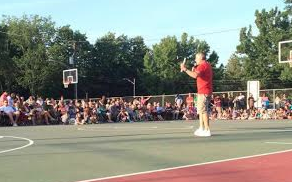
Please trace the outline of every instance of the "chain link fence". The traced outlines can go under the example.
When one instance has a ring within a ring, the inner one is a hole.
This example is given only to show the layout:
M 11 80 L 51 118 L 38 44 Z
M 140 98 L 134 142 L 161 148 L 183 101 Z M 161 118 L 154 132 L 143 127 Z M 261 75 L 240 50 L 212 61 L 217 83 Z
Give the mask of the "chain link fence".
M 260 90 L 260 95 L 261 97 L 264 93 L 269 99 L 270 103 L 270 108 L 275 108 L 275 101 L 276 97 L 279 97 L 281 100 L 283 97 L 287 97 L 285 98 L 288 99 L 292 100 L 292 88 L 288 88 L 284 89 L 270 89 Z M 165 105 L 166 102 L 170 102 L 174 104 L 175 102 L 175 98 L 177 94 L 173 94 L 175 95 L 152 95 L 150 101 L 153 102 L 158 102 L 162 104 L 160 105 Z M 246 89 L 245 91 L 230 91 L 218 92 L 214 92 L 213 95 L 216 96 L 218 95 L 221 96 L 224 94 L 230 98 L 233 99 L 241 94 L 245 96 L 245 98 L 248 98 Z M 123 98 L 125 101 L 130 102 L 134 100 L 134 98 L 133 96 L 127 96 L 123 97 L 111 97 L 112 99 L 119 98 Z M 184 97 L 183 98 L 185 101 L 189 93 L 185 93 L 183 94 L 179 94 Z M 194 98 L 196 95 L 196 93 L 191 93 L 191 94 Z M 99 100 L 99 98 L 91 98 L 91 100 Z M 135 98 L 139 98 L 143 96 L 136 96 Z M 143 97 L 147 97 L 149 96 L 145 96 Z

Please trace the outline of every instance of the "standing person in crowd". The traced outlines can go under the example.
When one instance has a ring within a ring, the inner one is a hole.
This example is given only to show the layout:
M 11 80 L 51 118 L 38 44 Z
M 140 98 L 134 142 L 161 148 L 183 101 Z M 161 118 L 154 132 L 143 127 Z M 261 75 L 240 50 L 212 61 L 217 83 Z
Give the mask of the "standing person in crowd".
M 222 104 L 222 109 L 225 110 L 229 107 L 229 99 L 230 98 L 226 97 L 226 94 L 222 94 L 222 100 L 221 98 Z
M 264 109 L 268 109 L 269 105 L 269 99 L 264 92 L 261 99 L 262 105 L 262 106 Z
M 285 106 L 287 101 L 286 94 L 283 94 L 282 99 L 281 97 L 280 107 L 284 107 Z
M 279 109 L 281 105 L 281 100 L 279 96 L 276 96 L 275 100 L 274 101 L 275 105 L 275 109 Z
M 194 105 L 194 98 L 193 98 L 191 93 L 189 93 L 187 99 L 186 97 L 186 101 L 187 107 L 193 107 Z
M 176 94 L 175 98 L 175 102 L 178 108 L 181 109 L 183 102 L 183 96 L 179 94 Z
M 253 110 L 254 108 L 255 99 L 254 98 L 252 94 L 251 93 L 248 99 L 248 104 L 249 110 Z
M 211 134 L 209 124 L 209 117 L 208 108 L 210 100 L 213 90 L 213 73 L 211 64 L 206 61 L 205 54 L 203 53 L 197 53 L 195 59 L 197 66 L 190 70 L 187 69 L 185 63 L 181 63 L 180 67 L 181 71 L 183 71 L 191 77 L 196 79 L 197 81 L 198 101 L 197 106 L 198 104 L 198 110 L 200 122 L 199 128 L 193 133 L 197 136 L 211 136 Z
M 150 96 L 146 98 L 142 96 L 140 100 L 140 102 L 142 106 L 146 106 L 147 105 L 147 101 L 152 97 Z
M 214 100 L 214 104 L 216 108 L 217 115 L 217 119 L 221 119 L 222 111 L 222 101 L 219 95 L 215 97 Z
M 239 110 L 244 109 L 245 109 L 245 97 L 241 92 L 238 97 L 238 108 Z

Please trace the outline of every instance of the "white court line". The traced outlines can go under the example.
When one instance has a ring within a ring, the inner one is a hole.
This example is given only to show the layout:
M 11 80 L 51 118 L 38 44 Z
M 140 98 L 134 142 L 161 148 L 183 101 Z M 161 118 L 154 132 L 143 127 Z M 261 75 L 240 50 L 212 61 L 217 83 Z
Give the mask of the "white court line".
M 108 128 L 108 127 L 103 128 L 103 127 L 86 128 L 77 128 L 77 130 L 82 131 L 98 131 L 96 130 L 103 131 L 101 130 L 106 131 L 104 130 L 109 131 L 109 128 L 111 131 L 114 130 L 118 130 L 139 129 L 139 131 L 144 130 L 151 130 L 149 131 L 156 130 L 189 130 L 194 128 L 193 126 L 183 127 L 175 127 L 169 128 L 153 126 L 154 127 L 116 127 Z
M 266 153 L 254 155 L 241 157 L 235 158 L 226 159 L 214 161 L 201 163 L 188 165 L 175 167 L 170 168 L 166 168 L 157 170 L 154 170 L 142 172 L 133 173 L 121 175 L 107 177 L 101 178 L 92 179 L 80 181 L 76 181 L 79 182 L 91 182 L 103 180 L 118 178 L 133 176 L 137 175 L 148 174 L 158 172 L 173 170 L 178 169 L 186 168 L 190 167 L 199 166 L 210 164 L 219 163 L 225 162 L 238 160 L 245 159 L 253 158 L 258 157 L 265 156 L 269 155 L 278 154 L 289 152 L 292 152 L 292 149 L 288 149 L 290 150 L 277 151 L 277 152 Z
M 80 128 L 80 127 L 76 130 L 88 130 L 103 129 L 154 129 L 158 128 L 157 126 L 149 127 L 124 127 L 113 126 L 109 127 L 88 127 Z
M 274 144 L 287 145 L 292 145 L 292 143 L 282 142 L 266 142 L 264 143 L 270 144 Z
M 194 126 L 178 127 L 167 127 L 169 128 L 163 127 L 154 126 L 152 127 L 125 127 L 113 126 L 111 127 L 78 127 L 77 130 L 82 131 L 104 131 L 123 130 L 129 130 L 138 129 L 138 131 L 142 131 L 167 130 L 187 130 L 194 129 Z M 225 130 L 222 132 L 227 133 L 235 133 L 233 132 L 240 133 L 251 133 L 255 132 L 259 133 L 270 132 L 292 132 L 292 130 L 288 130 L 282 129 L 283 130 L 277 129 L 264 129 L 266 130 L 258 129 L 253 129 L 245 130 L 245 131 L 234 129 L 236 130 Z M 217 130 L 217 132 L 221 132 L 223 131 Z
M 34 144 L 34 141 L 31 140 L 26 138 L 11 136 L 0 136 L 0 138 L 12 138 L 24 140 L 29 141 L 29 143 L 23 146 L 11 149 L 0 151 L 0 154 L 13 151 L 22 149 L 30 146 Z
M 288 130 L 282 129 L 283 130 L 278 129 L 272 130 L 274 129 L 270 129 L 268 130 L 264 130 L 267 131 L 280 132 L 291 132 L 292 130 Z

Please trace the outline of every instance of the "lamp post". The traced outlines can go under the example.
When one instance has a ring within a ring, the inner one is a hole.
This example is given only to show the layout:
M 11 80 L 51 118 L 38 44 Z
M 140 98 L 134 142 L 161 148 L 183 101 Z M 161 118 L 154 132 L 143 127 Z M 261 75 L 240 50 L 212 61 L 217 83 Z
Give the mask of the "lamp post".
M 76 64 L 74 59 L 76 52 L 76 42 L 78 41 L 72 41 L 73 51 L 72 57 L 71 55 L 69 58 L 69 64 L 73 66 L 74 67 L 76 67 Z M 76 82 L 74 89 L 75 87 L 75 99 L 78 100 L 78 87 Z
M 134 98 L 136 94 L 135 93 L 135 89 L 136 85 L 135 87 L 136 82 L 134 77 L 133 80 L 133 81 L 127 78 L 123 78 L 123 80 L 125 80 L 131 83 L 132 85 L 133 83 L 133 96 Z

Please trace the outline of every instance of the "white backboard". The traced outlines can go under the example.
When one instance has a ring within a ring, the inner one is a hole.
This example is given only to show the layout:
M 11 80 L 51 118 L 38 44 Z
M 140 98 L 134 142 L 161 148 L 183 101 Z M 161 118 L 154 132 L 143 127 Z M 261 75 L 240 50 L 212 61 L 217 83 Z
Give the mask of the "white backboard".
M 63 83 L 76 84 L 78 83 L 78 70 L 76 69 L 69 69 L 67 70 L 63 70 Z
M 279 63 L 291 63 L 292 61 L 292 40 L 289 40 L 285 41 L 280 41 L 278 45 L 278 55 Z

